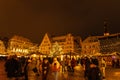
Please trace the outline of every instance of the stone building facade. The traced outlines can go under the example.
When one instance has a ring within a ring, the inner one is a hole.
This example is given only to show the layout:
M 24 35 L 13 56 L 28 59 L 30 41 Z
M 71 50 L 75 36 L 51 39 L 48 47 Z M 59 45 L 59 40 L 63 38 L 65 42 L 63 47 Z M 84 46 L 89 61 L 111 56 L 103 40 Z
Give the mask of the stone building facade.
M 33 49 L 36 50 L 34 48 L 34 44 L 28 39 L 24 37 L 16 35 L 14 36 L 13 37 L 9 39 L 7 52 L 8 54 L 12 54 L 21 55 L 19 56 L 24 55 L 30 54 Z
M 84 55 L 94 55 L 95 53 L 99 53 L 100 51 L 100 44 L 98 40 L 98 37 L 100 36 L 89 36 L 91 37 L 87 37 L 82 43 L 82 50 L 81 54 Z
M 42 41 L 39 47 L 39 52 L 43 53 L 44 54 L 50 54 L 50 51 L 52 46 L 56 41 L 62 49 L 62 51 L 64 54 L 72 52 L 70 53 L 76 53 L 80 54 L 81 48 L 81 38 L 80 37 L 76 37 L 71 34 L 70 33 L 65 35 L 59 36 L 55 36 L 53 37 L 46 33 L 45 36 L 44 36 Z

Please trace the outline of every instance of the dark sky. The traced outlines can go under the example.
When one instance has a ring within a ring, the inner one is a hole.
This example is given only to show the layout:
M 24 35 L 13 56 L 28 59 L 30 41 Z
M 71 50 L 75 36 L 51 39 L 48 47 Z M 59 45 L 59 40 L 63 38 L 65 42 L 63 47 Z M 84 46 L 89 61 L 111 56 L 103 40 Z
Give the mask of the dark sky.
M 118 33 L 120 32 L 119 28 L 120 24 L 120 0 L 0 0 L 0 36 L 6 36 L 10 37 L 14 35 L 15 34 L 23 36 L 30 39 L 34 42 L 40 43 L 41 39 L 44 35 L 47 32 L 54 35 L 57 34 L 62 34 L 71 33 L 75 35 L 80 35 L 78 36 L 85 37 L 91 35 L 103 35 L 104 28 L 104 19 L 107 18 L 108 20 L 109 25 L 109 29 L 110 33 Z

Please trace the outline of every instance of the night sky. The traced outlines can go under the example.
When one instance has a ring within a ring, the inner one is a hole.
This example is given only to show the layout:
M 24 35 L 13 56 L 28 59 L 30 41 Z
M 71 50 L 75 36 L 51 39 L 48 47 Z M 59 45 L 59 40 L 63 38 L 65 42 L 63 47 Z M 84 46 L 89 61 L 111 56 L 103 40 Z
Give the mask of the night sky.
M 68 33 L 72 33 L 74 35 L 78 35 L 84 38 L 90 35 L 103 35 L 104 29 L 104 19 L 107 19 L 108 21 L 109 27 L 108 29 L 110 33 L 118 33 L 120 32 L 119 28 L 120 24 L 120 0 L 0 0 L 0 36 L 5 36 L 10 37 L 14 35 L 14 34 L 22 36 L 28 38 L 32 41 L 37 43 L 41 43 L 40 42 L 46 32 L 51 34 L 54 35 L 60 35 Z

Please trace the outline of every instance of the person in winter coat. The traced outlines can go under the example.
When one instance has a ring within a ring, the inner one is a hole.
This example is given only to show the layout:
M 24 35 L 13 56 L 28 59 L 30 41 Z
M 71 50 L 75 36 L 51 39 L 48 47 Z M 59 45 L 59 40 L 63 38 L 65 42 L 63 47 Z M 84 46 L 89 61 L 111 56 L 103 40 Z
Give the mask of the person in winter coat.
M 25 62 L 24 71 L 24 79 L 27 80 L 28 80 L 28 70 L 27 69 L 28 65 L 31 61 L 28 57 Z
M 101 75 L 102 77 L 101 72 L 99 68 L 95 63 L 96 62 L 92 62 L 90 65 L 90 68 L 88 72 L 88 80 L 102 80 L 102 78 Z
M 54 75 L 54 80 L 58 80 L 58 76 L 60 69 L 60 64 L 57 59 L 58 58 L 54 58 L 53 61 L 52 65 L 51 68 L 52 66 L 52 71 Z
M 14 80 L 15 79 L 19 69 L 19 63 L 17 59 L 16 60 L 17 56 L 13 55 L 14 56 L 9 56 L 9 57 L 5 64 L 5 70 L 7 73 L 8 80 Z
M 42 80 L 47 80 L 47 76 L 49 71 L 49 63 L 47 59 L 46 58 L 43 60 L 42 67 Z
M 104 80 L 105 78 L 105 74 L 106 64 L 105 59 L 102 58 L 101 61 L 101 69 L 103 77 Z
M 88 72 L 90 68 L 90 63 L 91 63 L 89 58 L 87 57 L 85 57 L 84 70 L 84 78 L 87 79 L 88 77 Z
M 74 58 L 72 58 L 71 62 L 71 66 L 72 72 L 74 72 L 74 68 L 76 64 L 76 62 Z
M 35 58 L 32 58 L 31 61 L 29 60 L 30 63 L 29 63 L 27 67 L 28 73 L 28 80 L 37 80 L 37 74 L 36 76 L 37 72 L 37 67 L 36 66 L 37 62 Z

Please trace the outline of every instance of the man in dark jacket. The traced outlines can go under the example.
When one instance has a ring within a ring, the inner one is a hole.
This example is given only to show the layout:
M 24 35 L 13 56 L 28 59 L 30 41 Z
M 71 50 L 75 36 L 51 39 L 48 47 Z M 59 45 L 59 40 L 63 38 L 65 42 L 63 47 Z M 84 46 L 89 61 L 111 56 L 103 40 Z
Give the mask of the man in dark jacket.
M 88 80 L 101 80 L 102 78 L 101 72 L 98 66 L 97 64 L 96 66 L 96 61 L 94 62 L 93 60 L 91 64 L 90 63 L 90 68 L 88 72 Z
M 87 57 L 85 57 L 85 61 L 84 65 L 85 65 L 84 77 L 85 79 L 88 78 L 88 74 L 90 67 L 90 59 Z
M 16 77 L 16 75 L 19 69 L 19 63 L 16 59 L 16 56 L 10 56 L 8 60 L 6 61 L 5 66 L 5 70 L 7 73 L 8 80 L 10 79 L 11 80 Z
M 49 64 L 48 59 L 45 58 L 43 61 L 42 66 L 42 80 L 47 80 L 47 77 L 49 69 Z

